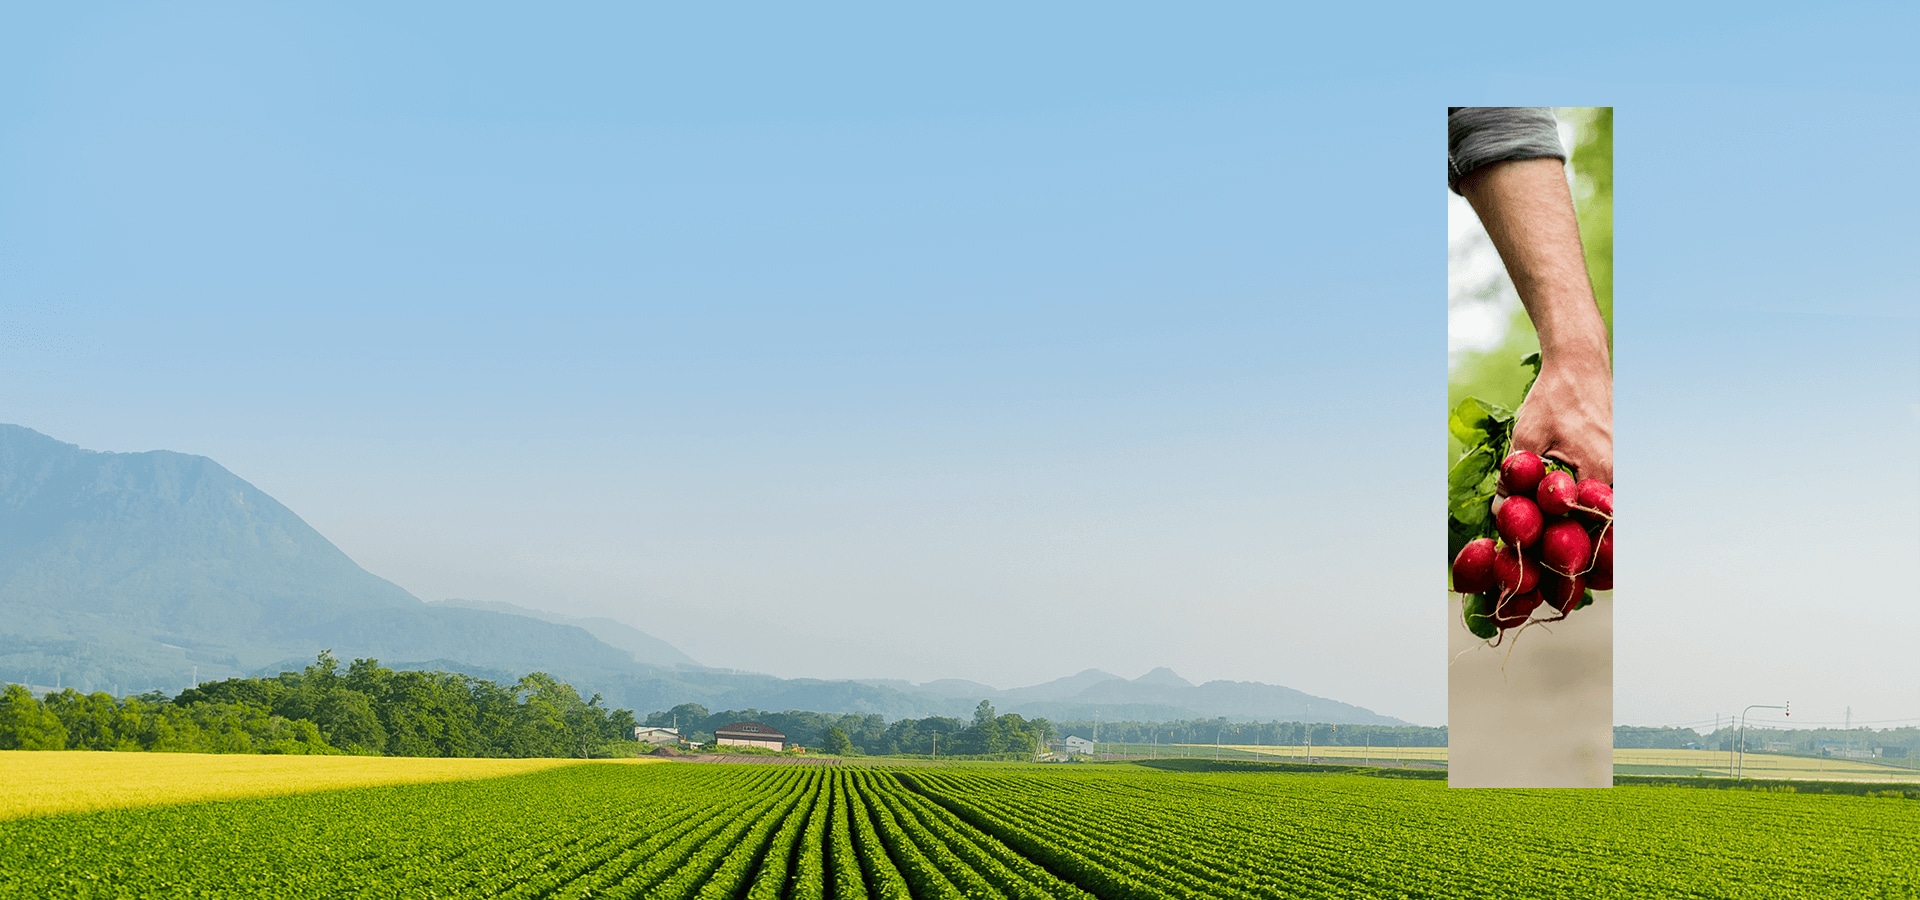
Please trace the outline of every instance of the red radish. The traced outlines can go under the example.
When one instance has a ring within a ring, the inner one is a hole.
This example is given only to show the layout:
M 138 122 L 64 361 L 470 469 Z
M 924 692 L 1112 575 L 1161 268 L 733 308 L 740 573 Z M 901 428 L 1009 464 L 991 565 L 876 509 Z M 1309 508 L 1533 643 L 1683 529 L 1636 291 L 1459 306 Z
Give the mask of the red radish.
M 1583 479 L 1576 483 L 1575 514 L 1590 524 L 1598 524 L 1611 520 L 1613 513 L 1613 491 L 1610 485 L 1595 479 Z
M 1535 590 L 1540 580 L 1540 569 L 1536 560 L 1530 556 L 1523 556 L 1511 545 L 1499 549 L 1494 560 L 1493 570 L 1502 594 L 1508 596 L 1527 593 Z
M 1565 516 L 1572 510 L 1577 496 L 1577 487 L 1574 478 L 1564 471 L 1556 470 L 1545 475 L 1539 483 L 1536 499 L 1540 511 L 1550 516 Z
M 1498 584 L 1494 572 L 1494 565 L 1497 549 L 1494 540 L 1490 538 L 1479 538 L 1468 543 L 1458 554 L 1452 565 L 1452 582 L 1454 591 L 1464 593 L 1479 593 L 1491 590 Z
M 1588 570 L 1594 550 L 1591 538 L 1580 524 L 1570 519 L 1556 519 L 1545 527 L 1538 555 L 1546 569 L 1564 575 L 1570 575 Z
M 1568 576 L 1550 572 L 1542 575 L 1540 591 L 1544 602 L 1561 613 L 1569 612 L 1579 602 L 1588 586 L 1585 577 L 1578 575 Z
M 1502 492 L 1508 495 L 1532 495 L 1547 470 L 1541 458 L 1532 452 L 1521 450 L 1509 454 L 1500 465 L 1499 485 Z
M 1595 542 L 1589 564 L 1589 580 L 1605 580 L 1610 587 L 1595 589 L 1610 590 L 1613 571 L 1613 529 L 1609 526 L 1600 536 L 1599 540 Z
M 1506 499 L 1495 515 L 1496 529 L 1502 538 L 1510 545 L 1521 547 L 1530 547 L 1540 538 L 1544 525 L 1540 508 L 1531 500 L 1523 496 L 1511 496 Z
M 1503 630 L 1524 624 L 1534 611 L 1543 602 L 1539 591 L 1530 591 L 1521 594 L 1507 597 L 1497 602 L 1493 612 L 1494 624 Z
M 1610 570 L 1603 574 L 1597 570 L 1587 575 L 1587 587 L 1594 591 L 1613 591 L 1613 576 Z

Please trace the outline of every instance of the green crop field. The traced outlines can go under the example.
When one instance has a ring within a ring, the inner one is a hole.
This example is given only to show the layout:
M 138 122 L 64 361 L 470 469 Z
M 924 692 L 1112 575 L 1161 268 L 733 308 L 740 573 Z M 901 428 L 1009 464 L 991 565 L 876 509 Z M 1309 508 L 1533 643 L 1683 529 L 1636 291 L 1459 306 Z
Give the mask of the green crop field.
M 1448 790 L 1441 782 L 1349 774 L 1164 771 L 1132 765 L 858 767 L 579 763 L 510 776 L 22 817 L 0 823 L 0 897 L 596 897 L 894 900 L 901 898 L 978 898 L 1605 897 L 1920 897 L 1920 800 L 1666 787 L 1622 787 L 1601 791 Z

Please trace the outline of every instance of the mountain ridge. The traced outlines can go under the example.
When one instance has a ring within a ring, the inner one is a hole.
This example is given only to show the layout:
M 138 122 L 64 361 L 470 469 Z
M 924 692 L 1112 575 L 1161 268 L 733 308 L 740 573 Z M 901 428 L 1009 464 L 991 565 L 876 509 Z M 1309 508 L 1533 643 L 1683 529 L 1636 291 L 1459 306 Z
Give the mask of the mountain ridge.
M 1173 718 L 1286 714 L 1311 702 L 1323 721 L 1400 722 L 1396 719 L 1283 687 L 1249 682 L 1191 683 L 1163 667 L 1131 680 L 1096 669 L 1006 691 L 959 678 L 929 681 L 792 679 L 702 667 L 670 644 L 616 619 L 570 617 L 508 603 L 464 600 L 429 603 L 363 568 L 283 504 L 208 457 L 163 450 L 123 453 L 87 450 L 18 425 L 0 424 L 0 679 L 40 685 L 67 684 L 131 693 L 184 685 L 195 674 L 206 680 L 296 668 L 322 650 L 403 665 L 405 661 L 497 679 L 504 672 L 546 671 L 641 713 L 693 701 L 715 708 L 805 709 L 902 717 L 967 716 L 983 698 L 1009 712 L 1089 717 L 1099 711 L 1152 710 Z
M 705 667 L 667 642 L 644 632 L 624 622 L 608 617 L 579 617 L 560 614 L 500 601 L 480 601 L 457 598 L 429 601 L 427 605 L 492 611 L 581 628 L 602 642 L 631 654 L 636 662 L 644 665 Z

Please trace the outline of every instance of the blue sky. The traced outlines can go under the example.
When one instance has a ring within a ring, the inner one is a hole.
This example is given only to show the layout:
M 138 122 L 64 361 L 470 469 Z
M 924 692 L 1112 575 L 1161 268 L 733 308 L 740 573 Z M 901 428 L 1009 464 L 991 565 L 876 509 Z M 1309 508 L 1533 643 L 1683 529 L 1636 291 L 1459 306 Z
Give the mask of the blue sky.
M 365 565 L 427 599 L 455 596 L 620 616 L 711 663 L 799 676 L 969 677 L 1005 686 L 1096 667 L 1278 682 L 1426 723 L 1444 719 L 1444 609 L 1430 588 L 1438 573 L 1445 345 L 1441 106 L 1468 102 L 1617 106 L 1618 448 L 1623 514 L 1616 706 L 1623 722 L 1687 722 L 1788 694 L 1810 719 L 1920 717 L 1920 677 L 1903 672 L 1920 620 L 1911 574 L 1920 562 L 1920 291 L 1913 274 L 1920 87 L 1908 44 L 1916 16 L 1896 6 L 1792 18 L 1608 7 L 1608 24 L 1521 11 L 1310 13 L 1240 5 L 1190 12 L 1114 4 L 928 12 L 878 6 L 712 14 L 587 7 L 559 15 L 500 5 L 292 8 L 201 4 L 6 11 L 0 32 L 0 417 L 97 450 L 172 449 L 209 455 L 283 500 Z

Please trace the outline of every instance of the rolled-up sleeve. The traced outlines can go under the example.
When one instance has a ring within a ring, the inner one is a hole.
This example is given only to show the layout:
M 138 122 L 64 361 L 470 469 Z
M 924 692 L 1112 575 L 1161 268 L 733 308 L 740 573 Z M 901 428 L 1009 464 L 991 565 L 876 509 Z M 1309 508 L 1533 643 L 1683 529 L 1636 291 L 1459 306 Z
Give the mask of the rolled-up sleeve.
M 1556 121 L 1550 109 L 1545 107 L 1448 107 L 1449 146 L 1448 187 L 1458 194 L 1460 181 L 1480 168 L 1504 161 L 1540 158 L 1566 159 L 1566 152 L 1560 143 Z

